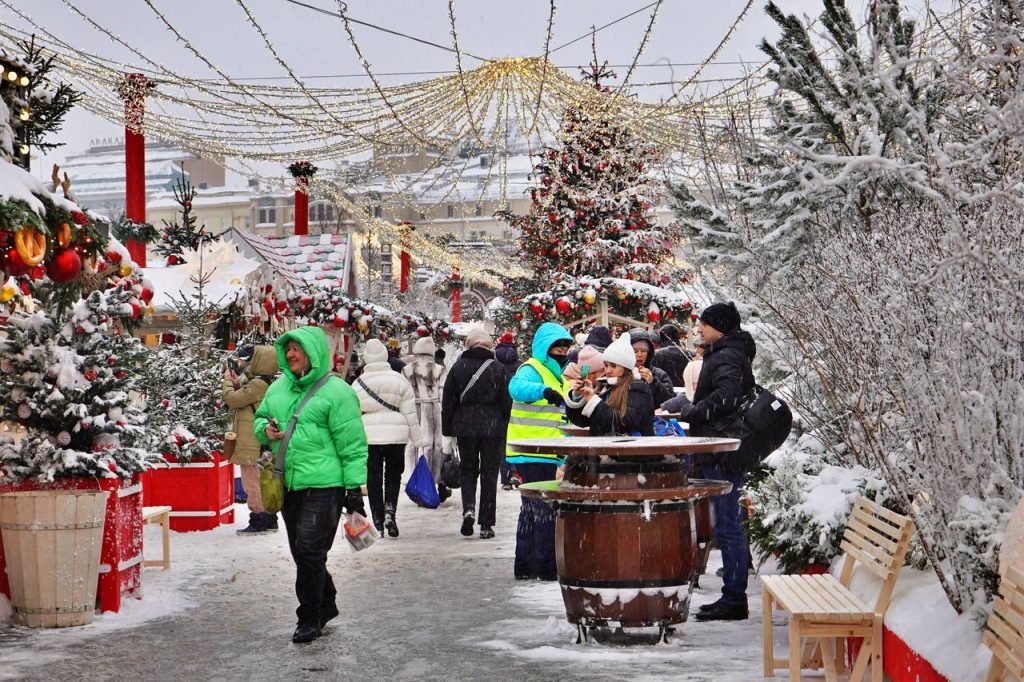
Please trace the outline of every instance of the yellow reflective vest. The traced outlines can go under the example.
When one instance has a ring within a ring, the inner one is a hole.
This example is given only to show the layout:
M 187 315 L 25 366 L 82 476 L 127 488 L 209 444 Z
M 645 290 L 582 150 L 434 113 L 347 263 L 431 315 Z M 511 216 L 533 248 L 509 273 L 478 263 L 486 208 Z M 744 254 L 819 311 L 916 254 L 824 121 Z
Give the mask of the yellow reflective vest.
M 518 453 L 509 445 L 512 441 L 539 438 L 561 438 L 566 436 L 560 427 L 564 424 L 564 406 L 550 405 L 545 398 L 532 403 L 513 402 L 507 432 L 506 459 L 513 463 L 540 463 L 559 464 L 562 458 L 555 454 Z M 531 357 L 522 364 L 536 371 L 547 388 L 551 388 L 564 396 L 570 391 L 569 383 L 564 380 L 560 382 L 547 367 L 535 358 Z

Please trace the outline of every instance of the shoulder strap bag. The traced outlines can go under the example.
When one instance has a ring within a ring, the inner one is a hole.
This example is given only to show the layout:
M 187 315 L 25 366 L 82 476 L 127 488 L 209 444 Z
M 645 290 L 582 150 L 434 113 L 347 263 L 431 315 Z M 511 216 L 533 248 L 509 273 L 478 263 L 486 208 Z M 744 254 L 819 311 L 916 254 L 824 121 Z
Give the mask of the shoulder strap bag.
M 459 403 L 463 403 L 465 396 L 478 380 L 486 369 L 496 360 L 492 359 L 488 359 L 482 364 L 471 378 L 460 395 Z
M 285 431 L 275 458 L 274 467 L 274 479 L 283 480 L 284 470 L 284 464 L 287 448 L 295 428 L 298 418 L 304 407 L 320 388 L 326 384 L 333 375 L 328 373 L 313 385 L 300 403 L 291 417 Z
M 356 381 L 372 399 L 391 411 L 400 412 L 400 408 L 389 403 L 382 398 L 375 392 L 367 386 L 360 376 Z

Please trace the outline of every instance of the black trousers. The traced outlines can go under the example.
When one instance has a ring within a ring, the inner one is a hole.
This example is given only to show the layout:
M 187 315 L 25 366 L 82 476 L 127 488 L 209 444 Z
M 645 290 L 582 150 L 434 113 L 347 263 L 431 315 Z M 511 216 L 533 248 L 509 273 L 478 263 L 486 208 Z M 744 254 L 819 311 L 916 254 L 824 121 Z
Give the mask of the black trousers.
M 368 449 L 367 472 L 367 489 L 372 520 L 375 525 L 382 526 L 386 505 L 394 512 L 397 507 L 401 486 L 401 479 L 405 466 L 405 444 L 369 444 Z
M 460 487 L 464 512 L 476 509 L 476 499 L 477 479 L 480 479 L 480 500 L 478 522 L 480 526 L 494 527 L 496 512 L 496 495 L 498 474 L 501 460 L 504 459 L 504 436 L 496 437 L 457 437 L 460 459 Z
M 343 489 L 339 487 L 326 488 L 312 488 L 286 492 L 282 512 L 291 553 L 297 569 L 295 587 L 299 605 L 296 611 L 299 625 L 318 627 L 321 612 L 335 604 L 336 588 L 326 566 L 327 554 L 331 548 L 338 529 L 344 495 Z

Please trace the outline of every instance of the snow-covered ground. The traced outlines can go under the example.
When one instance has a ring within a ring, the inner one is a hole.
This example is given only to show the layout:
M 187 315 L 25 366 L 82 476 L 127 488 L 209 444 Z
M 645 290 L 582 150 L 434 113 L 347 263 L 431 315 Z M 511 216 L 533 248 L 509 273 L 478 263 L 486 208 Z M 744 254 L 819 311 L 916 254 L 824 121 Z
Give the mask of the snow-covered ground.
M 487 541 L 460 537 L 461 506 L 456 495 L 437 510 L 418 509 L 403 496 L 399 509 L 400 539 L 384 539 L 358 555 L 341 540 L 333 548 L 328 563 L 338 585 L 341 616 L 330 625 L 325 638 L 301 647 L 290 643 L 294 622 L 293 570 L 284 533 L 253 538 L 237 538 L 234 525 L 203 533 L 172 534 L 172 570 L 145 569 L 145 599 L 129 602 L 121 613 L 99 616 L 92 625 L 66 630 L 34 631 L 0 624 L 0 679 L 35 680 L 74 679 L 97 680 L 494 680 L 631 680 L 740 681 L 761 679 L 761 630 L 759 582 L 752 577 L 749 590 L 751 618 L 745 622 L 699 623 L 691 619 L 669 645 L 646 646 L 576 645 L 576 629 L 566 621 L 557 583 L 516 582 L 511 575 L 519 494 L 499 490 L 497 537 Z M 714 553 L 710 571 L 695 594 L 693 607 L 717 599 L 721 581 L 713 575 L 719 556 Z M 146 527 L 147 553 L 159 549 L 159 528 Z M 776 616 L 776 642 L 784 641 L 784 616 Z M 240 504 L 236 517 L 247 515 Z

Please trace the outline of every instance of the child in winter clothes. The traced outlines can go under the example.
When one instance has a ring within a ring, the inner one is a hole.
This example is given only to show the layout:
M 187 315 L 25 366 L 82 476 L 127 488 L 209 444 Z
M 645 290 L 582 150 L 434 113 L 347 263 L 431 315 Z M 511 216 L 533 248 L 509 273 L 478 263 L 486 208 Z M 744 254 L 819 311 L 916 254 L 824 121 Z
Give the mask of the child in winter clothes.
M 396 510 L 404 465 L 406 443 L 419 443 L 422 439 L 416 413 L 416 406 L 412 387 L 403 375 L 393 370 L 389 362 L 388 350 L 379 340 L 371 339 L 365 346 L 363 357 L 365 362 L 361 375 L 352 385 L 360 402 L 360 408 L 368 442 L 367 487 L 372 521 L 379 532 L 386 532 L 391 537 L 399 537 L 399 531 L 396 521 Z
M 435 362 L 436 347 L 431 337 L 424 337 L 417 340 L 414 345 L 412 358 L 403 369 L 402 373 L 411 385 L 414 393 L 418 419 L 423 437 L 422 443 L 409 443 L 406 451 L 407 457 L 413 467 L 420 453 L 425 456 L 435 481 L 439 483 L 438 492 L 442 502 L 451 495 L 451 490 L 440 482 L 440 472 L 444 457 L 446 445 L 443 441 L 441 411 L 441 400 L 446 371 L 445 367 Z M 452 451 L 450 442 L 447 451 Z
M 654 401 L 648 384 L 641 379 L 636 369 L 636 360 L 628 334 L 624 334 L 603 352 L 605 389 L 597 390 L 594 378 L 576 379 L 571 383 L 573 387 L 566 399 L 566 414 L 573 424 L 590 427 L 590 436 L 607 436 L 637 433 L 642 436 L 653 436 Z
M 445 437 L 457 437 L 460 456 L 460 487 L 463 505 L 462 535 L 471 537 L 475 520 L 477 479 L 480 478 L 480 535 L 482 539 L 493 538 L 496 510 L 496 487 L 500 460 L 504 459 L 504 443 L 511 403 L 506 387 L 507 379 L 504 366 L 494 358 L 493 340 L 484 329 L 477 327 L 468 332 L 465 350 L 449 371 L 443 390 L 442 429 Z
M 627 334 L 631 340 L 636 359 L 637 370 L 642 380 L 650 387 L 655 403 L 660 404 L 674 397 L 674 393 L 672 381 L 668 374 L 663 370 L 652 365 L 655 352 L 654 344 L 649 333 L 643 329 L 634 329 Z

